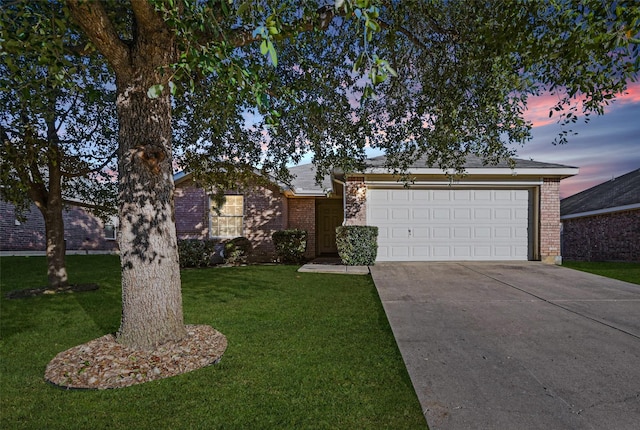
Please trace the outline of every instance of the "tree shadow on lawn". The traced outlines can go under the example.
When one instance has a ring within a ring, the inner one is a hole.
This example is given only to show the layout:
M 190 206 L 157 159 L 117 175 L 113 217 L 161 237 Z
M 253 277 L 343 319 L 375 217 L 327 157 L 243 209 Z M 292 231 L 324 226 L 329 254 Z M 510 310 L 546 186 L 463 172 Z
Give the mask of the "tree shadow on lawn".
M 274 277 L 274 274 L 266 271 L 262 272 L 260 268 L 248 266 L 246 267 L 230 267 L 183 270 L 181 274 L 183 301 L 190 301 L 214 303 L 227 303 L 238 299 L 245 300 L 258 297 L 261 293 L 268 290 L 280 292 L 282 283 L 279 276 Z

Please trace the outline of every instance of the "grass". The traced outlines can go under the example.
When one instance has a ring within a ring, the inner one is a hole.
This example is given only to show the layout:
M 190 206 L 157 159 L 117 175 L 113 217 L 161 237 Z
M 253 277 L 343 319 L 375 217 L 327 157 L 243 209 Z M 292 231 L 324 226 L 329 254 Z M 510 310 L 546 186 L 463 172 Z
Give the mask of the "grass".
M 640 263 L 626 262 L 592 262 L 570 261 L 563 261 L 563 266 L 578 270 L 601 275 L 609 278 L 616 279 L 636 284 L 640 284 Z
M 208 324 L 227 335 L 229 347 L 219 364 L 186 374 L 122 389 L 100 391 L 62 390 L 45 383 L 43 376 L 47 363 L 59 352 L 118 329 L 121 307 L 118 258 L 113 256 L 69 256 L 68 267 L 72 284 L 95 282 L 101 286 L 98 291 L 6 301 L 3 294 L 10 290 L 41 287 L 47 281 L 43 257 L 7 257 L 0 259 L 2 297 L 0 301 L 0 429 L 130 429 L 255 429 L 311 428 L 316 429 L 425 428 L 426 424 L 382 307 L 370 277 L 297 273 L 294 266 L 260 266 L 187 270 L 182 273 L 185 323 Z

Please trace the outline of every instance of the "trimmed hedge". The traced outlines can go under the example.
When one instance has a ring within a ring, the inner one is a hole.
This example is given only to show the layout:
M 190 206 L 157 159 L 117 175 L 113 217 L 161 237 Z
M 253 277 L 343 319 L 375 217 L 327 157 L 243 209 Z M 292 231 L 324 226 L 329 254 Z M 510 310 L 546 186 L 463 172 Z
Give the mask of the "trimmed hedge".
M 245 264 L 252 250 L 252 245 L 249 239 L 245 237 L 237 237 L 228 241 L 224 245 L 224 258 L 226 263 L 231 264 Z
M 198 239 L 190 239 L 178 240 L 178 247 L 180 268 L 204 267 L 213 266 L 221 263 L 236 264 L 246 263 L 249 256 L 252 250 L 252 244 L 246 237 L 238 237 L 230 240 L 224 241 L 217 239 L 202 240 Z
M 272 232 L 272 238 L 278 258 L 280 262 L 288 264 L 302 264 L 305 260 L 304 253 L 305 253 L 307 241 L 307 231 L 296 229 L 288 229 Z
M 181 268 L 194 267 L 206 267 L 215 264 L 216 254 L 220 260 L 221 259 L 220 252 L 220 240 L 215 240 L 183 239 L 185 240 L 178 240 L 179 263 Z
M 374 226 L 340 226 L 336 228 L 336 240 L 339 256 L 341 257 L 343 264 L 350 266 L 363 265 L 371 265 L 375 264 L 377 253 L 377 245 L 378 227 Z

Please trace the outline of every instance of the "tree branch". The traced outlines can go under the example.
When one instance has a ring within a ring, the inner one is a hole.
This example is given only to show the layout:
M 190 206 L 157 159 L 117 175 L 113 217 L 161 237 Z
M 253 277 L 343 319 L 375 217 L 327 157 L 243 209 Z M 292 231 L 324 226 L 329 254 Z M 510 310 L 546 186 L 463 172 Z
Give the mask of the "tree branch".
M 380 19 L 377 20 L 377 21 L 381 27 L 387 30 L 391 29 L 396 31 L 404 35 L 411 42 L 415 45 L 423 49 L 428 50 L 427 46 L 416 36 L 410 31 L 402 27 L 395 27 Z
M 120 38 L 106 12 L 103 3 L 99 2 L 76 0 L 66 0 L 72 17 L 98 49 L 105 57 L 117 73 L 121 73 L 128 69 L 130 56 L 128 47 Z
M 131 6 L 137 25 L 142 28 L 144 32 L 152 33 L 166 26 L 166 25 L 162 18 L 155 10 L 148 0 L 131 0 Z
M 68 172 L 61 170 L 62 175 L 65 177 L 70 178 L 86 176 L 90 173 L 94 173 L 99 171 L 106 167 L 116 156 L 118 151 L 116 150 L 108 156 L 105 159 L 103 163 L 97 166 L 75 171 L 73 172 Z
M 77 200 L 63 199 L 63 203 L 66 205 L 80 207 L 97 210 L 101 210 L 106 212 L 111 211 L 113 211 L 114 208 L 110 206 L 105 205 L 101 205 L 83 202 Z
M 294 33 L 318 30 L 326 30 L 333 19 L 338 16 L 333 5 L 328 5 L 322 7 L 317 10 L 317 16 L 313 19 L 304 19 L 295 24 L 283 27 L 282 32 L 273 39 L 283 39 Z M 244 29 L 239 29 L 233 30 L 231 34 L 224 37 L 232 46 L 241 47 L 262 39 L 260 35 L 253 35 L 253 30 Z

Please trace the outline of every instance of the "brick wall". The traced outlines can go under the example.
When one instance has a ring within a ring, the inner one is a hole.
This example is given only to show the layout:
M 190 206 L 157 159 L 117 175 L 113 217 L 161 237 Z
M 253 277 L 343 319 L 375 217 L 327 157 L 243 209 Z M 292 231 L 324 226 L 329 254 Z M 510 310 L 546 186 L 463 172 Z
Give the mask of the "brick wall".
M 346 205 L 344 217 L 345 219 L 345 225 L 366 225 L 366 186 L 364 182 L 364 177 L 349 177 L 346 182 Z
M 640 262 L 640 210 L 630 210 L 619 212 L 564 220 L 562 237 L 563 253 L 563 258 L 568 260 L 589 261 L 619 261 Z
M 186 180 L 176 186 L 174 203 L 175 207 L 175 221 L 177 233 L 179 239 L 207 239 L 209 236 L 209 198 L 204 189 L 196 186 L 194 182 L 190 180 Z
M 545 178 L 541 186 L 540 195 L 540 255 L 543 262 L 555 264 L 560 264 L 562 259 L 561 253 L 560 234 L 560 206 L 559 189 L 560 179 Z
M 44 220 L 40 212 L 35 205 L 31 205 L 29 212 L 25 214 L 26 218 L 24 222 L 16 223 L 15 207 L 9 203 L 0 200 L 0 251 L 45 251 L 46 244 Z M 104 235 L 104 223 L 83 208 L 70 206 L 62 212 L 65 229 L 66 250 L 71 251 L 112 251 L 117 249 L 117 240 L 107 240 Z
M 288 200 L 288 228 L 295 228 L 307 231 L 307 246 L 305 254 L 305 258 L 314 258 L 316 253 L 316 232 L 315 228 L 316 222 L 315 199 L 311 198 L 297 198 Z
M 243 194 L 243 235 L 249 239 L 253 246 L 252 257 L 259 261 L 272 261 L 275 257 L 275 251 L 271 237 L 274 231 L 286 228 L 286 199 L 275 186 L 256 186 L 245 190 L 228 190 L 228 194 Z M 175 200 L 175 210 L 176 228 L 179 239 L 209 239 L 209 215 L 210 207 L 209 196 L 206 191 L 190 180 L 186 180 L 176 185 Z
M 253 257 L 258 260 L 263 261 L 273 261 L 275 258 L 275 250 L 271 236 L 273 232 L 287 228 L 286 224 L 287 216 L 286 209 L 287 211 L 286 198 L 280 192 L 276 186 L 258 186 L 247 190 L 244 194 L 244 220 L 243 233 L 252 243 L 254 248 Z

